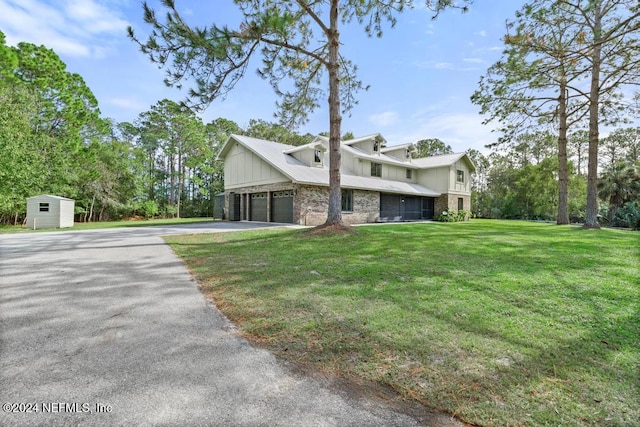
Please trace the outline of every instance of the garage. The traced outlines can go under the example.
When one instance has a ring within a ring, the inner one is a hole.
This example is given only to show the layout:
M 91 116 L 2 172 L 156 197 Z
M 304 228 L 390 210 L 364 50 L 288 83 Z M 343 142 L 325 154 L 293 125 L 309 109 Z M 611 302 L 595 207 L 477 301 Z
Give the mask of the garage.
M 258 221 L 267 222 L 267 195 L 266 191 L 261 193 L 255 193 L 251 194 L 250 201 L 250 221 Z
M 271 206 L 271 222 L 289 223 L 293 223 L 293 190 L 285 190 L 283 191 L 276 191 L 272 193 Z

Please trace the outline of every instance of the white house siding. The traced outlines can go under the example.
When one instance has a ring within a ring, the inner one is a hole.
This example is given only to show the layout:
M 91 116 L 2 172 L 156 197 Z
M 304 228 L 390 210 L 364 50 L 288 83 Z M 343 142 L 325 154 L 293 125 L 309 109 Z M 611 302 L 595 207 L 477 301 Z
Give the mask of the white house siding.
M 407 167 L 402 167 L 398 166 L 388 165 L 387 167 L 388 175 L 388 179 L 396 181 L 415 182 L 417 181 L 415 179 L 417 171 L 412 169 L 412 179 L 406 179 Z M 384 170 L 384 164 L 383 167 Z
M 468 193 L 470 194 L 471 190 L 471 173 L 468 166 L 466 162 L 461 159 L 454 163 L 450 168 L 450 181 L 449 191 Z M 464 171 L 464 183 L 459 183 L 457 180 L 457 170 L 461 170 Z
M 255 154 L 237 143 L 230 151 L 225 158 L 224 166 L 225 184 L 225 189 L 230 192 L 235 188 L 258 185 L 261 185 L 286 182 L 291 180 L 285 176 Z
M 449 192 L 449 183 L 450 167 L 440 167 L 438 168 L 425 169 L 416 171 L 418 184 L 425 186 L 439 192 L 444 193 Z
M 347 172 L 355 175 L 362 176 L 368 176 L 370 173 L 370 162 L 364 161 L 357 158 L 347 151 L 343 151 L 341 158 L 341 172 Z M 364 175 L 365 169 L 367 167 L 367 175 Z
M 311 167 L 319 167 L 317 168 L 323 167 L 324 161 L 320 163 L 315 163 L 315 149 L 310 148 L 308 149 L 299 151 L 292 154 L 293 157 L 310 166 Z M 324 160 L 325 155 L 323 152 L 321 160 Z M 328 159 L 327 162 L 328 164 Z

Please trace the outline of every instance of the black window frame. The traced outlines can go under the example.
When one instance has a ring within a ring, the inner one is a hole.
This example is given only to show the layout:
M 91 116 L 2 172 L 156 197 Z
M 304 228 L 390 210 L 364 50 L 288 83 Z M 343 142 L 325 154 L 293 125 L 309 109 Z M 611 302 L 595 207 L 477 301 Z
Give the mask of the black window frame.
M 374 141 L 373 146 L 373 152 L 379 152 L 380 144 L 378 141 Z
M 408 169 L 407 167 L 406 172 L 406 179 L 413 179 L 412 169 Z
M 341 190 L 342 196 L 342 202 L 341 211 L 344 212 L 353 212 L 353 190 L 349 189 L 343 189 Z
M 464 183 L 464 170 L 457 169 L 457 182 L 462 183 Z
M 46 202 L 39 202 L 39 212 L 50 212 L 50 203 Z
M 322 154 L 321 150 L 316 149 L 315 151 L 314 149 L 314 161 L 317 165 L 318 164 L 322 163 Z
M 381 163 L 371 162 L 371 176 L 374 177 L 382 177 L 382 165 Z
M 464 199 L 462 198 L 458 198 L 458 210 L 464 210 Z

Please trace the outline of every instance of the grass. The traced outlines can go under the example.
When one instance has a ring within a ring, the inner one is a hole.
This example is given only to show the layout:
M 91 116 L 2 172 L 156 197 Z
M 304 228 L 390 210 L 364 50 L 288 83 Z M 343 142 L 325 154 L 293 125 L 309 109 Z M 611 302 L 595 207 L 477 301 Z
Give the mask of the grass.
M 561 425 L 566 426 L 637 426 L 640 421 L 640 233 L 615 230 L 593 230 L 537 223 L 476 220 L 464 223 L 429 223 L 358 227 L 351 234 L 313 236 L 306 230 L 278 230 L 168 237 L 167 242 L 184 258 L 207 294 L 214 298 L 218 307 L 236 323 L 247 337 L 281 355 L 345 377 L 362 378 L 389 385 L 403 395 L 473 424 L 489 426 Z
M 204 218 L 183 218 L 161 219 L 139 220 L 110 221 L 81 223 L 74 223 L 73 228 L 53 228 L 33 230 L 20 226 L 4 225 L 0 225 L 0 234 L 7 233 L 19 233 L 57 231 L 84 230 L 114 228 L 131 227 L 156 226 L 183 224 L 198 222 L 205 222 L 214 220 L 210 217 Z

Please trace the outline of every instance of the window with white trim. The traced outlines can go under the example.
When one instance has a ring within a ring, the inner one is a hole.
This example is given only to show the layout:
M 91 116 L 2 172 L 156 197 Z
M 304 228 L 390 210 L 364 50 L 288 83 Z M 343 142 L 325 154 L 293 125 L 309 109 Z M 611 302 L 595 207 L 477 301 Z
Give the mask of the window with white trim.
M 353 190 L 349 189 L 342 189 L 342 211 L 345 212 L 352 212 L 353 210 Z
M 372 162 L 371 165 L 371 176 L 376 177 L 382 177 L 382 164 Z

